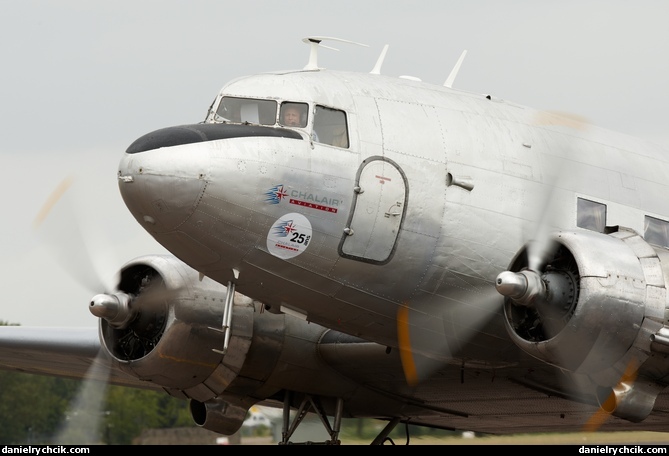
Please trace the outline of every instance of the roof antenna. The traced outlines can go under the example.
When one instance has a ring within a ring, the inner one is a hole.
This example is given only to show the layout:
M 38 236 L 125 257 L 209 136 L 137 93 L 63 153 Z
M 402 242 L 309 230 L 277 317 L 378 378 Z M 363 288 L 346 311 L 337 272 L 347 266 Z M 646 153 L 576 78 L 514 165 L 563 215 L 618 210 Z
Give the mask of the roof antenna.
M 451 88 L 454 81 L 460 68 L 467 53 L 467 50 L 464 50 L 460 56 L 454 67 L 446 80 L 443 85 L 446 87 Z
M 342 39 L 331 37 L 316 36 L 308 37 L 302 39 L 304 43 L 310 44 L 310 54 L 308 64 L 302 69 L 307 70 L 317 70 L 321 69 L 318 65 L 318 46 L 325 48 L 333 50 L 338 51 L 338 49 L 320 44 L 324 40 L 330 40 L 359 45 L 360 46 L 368 47 L 368 45 L 360 43 Z
M 389 46 L 390 45 L 386 44 L 383 49 L 374 67 L 370 73 L 373 74 L 380 74 L 380 70 L 386 55 Z

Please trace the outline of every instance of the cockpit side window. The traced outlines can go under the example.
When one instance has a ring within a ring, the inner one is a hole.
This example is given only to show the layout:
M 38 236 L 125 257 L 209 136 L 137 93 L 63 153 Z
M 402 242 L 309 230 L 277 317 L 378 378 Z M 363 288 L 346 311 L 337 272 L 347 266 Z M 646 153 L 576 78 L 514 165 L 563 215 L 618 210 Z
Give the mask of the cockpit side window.
M 321 143 L 343 148 L 349 148 L 349 138 L 347 126 L 346 115 L 344 111 L 317 105 L 314 114 L 314 141 Z
M 302 128 L 306 127 L 308 119 L 308 104 L 304 103 L 288 102 L 281 103 L 280 114 L 280 118 L 279 123 L 284 126 L 293 127 L 298 127 Z
M 277 103 L 273 100 L 268 100 L 232 97 L 223 97 L 217 108 L 215 120 L 218 121 L 238 123 L 249 123 L 263 125 L 274 125 L 276 121 Z

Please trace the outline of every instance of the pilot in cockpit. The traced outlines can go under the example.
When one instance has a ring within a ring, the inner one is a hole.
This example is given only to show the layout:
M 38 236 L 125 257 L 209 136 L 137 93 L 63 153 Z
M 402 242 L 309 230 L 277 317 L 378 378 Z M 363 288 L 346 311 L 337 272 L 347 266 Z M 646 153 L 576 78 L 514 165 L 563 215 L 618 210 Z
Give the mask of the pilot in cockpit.
M 306 127 L 306 104 L 300 103 L 284 103 L 281 107 L 281 115 L 280 117 L 282 125 L 292 127 L 299 127 L 303 128 Z

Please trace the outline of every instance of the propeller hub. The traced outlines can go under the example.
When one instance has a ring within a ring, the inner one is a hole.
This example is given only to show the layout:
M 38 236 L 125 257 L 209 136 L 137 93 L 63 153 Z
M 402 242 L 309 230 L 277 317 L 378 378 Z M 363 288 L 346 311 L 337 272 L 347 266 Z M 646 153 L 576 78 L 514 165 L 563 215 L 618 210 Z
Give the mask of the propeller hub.
M 132 299 L 131 295 L 122 292 L 118 292 L 113 294 L 99 294 L 94 296 L 91 301 L 89 307 L 90 312 L 95 316 L 99 318 L 104 318 L 111 325 L 117 328 L 123 328 L 131 321 L 134 316 L 130 304 Z
M 510 271 L 503 272 L 498 275 L 496 281 L 496 289 L 502 295 L 509 298 L 518 305 L 528 307 L 532 307 L 537 298 L 542 298 L 546 296 L 547 292 L 546 284 L 537 272 L 529 270 L 524 270 L 517 273 Z

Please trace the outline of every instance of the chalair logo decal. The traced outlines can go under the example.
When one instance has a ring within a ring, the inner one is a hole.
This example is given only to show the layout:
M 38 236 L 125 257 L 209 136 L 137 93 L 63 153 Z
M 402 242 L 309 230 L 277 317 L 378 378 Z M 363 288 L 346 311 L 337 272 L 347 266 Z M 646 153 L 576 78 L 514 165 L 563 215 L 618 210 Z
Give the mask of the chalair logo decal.
M 341 201 L 337 198 L 333 198 L 295 189 L 286 189 L 282 183 L 269 189 L 265 194 L 266 197 L 265 202 L 272 204 L 279 204 L 283 201 L 287 201 L 290 204 L 332 213 L 337 213 Z
M 274 222 L 267 236 L 267 247 L 269 252 L 273 255 L 280 258 L 287 259 L 300 255 L 307 247 L 311 239 L 312 233 L 312 228 L 308 219 L 302 215 L 297 213 L 290 213 L 283 216 Z
M 283 198 L 287 198 L 287 191 L 285 190 L 283 185 L 278 185 L 273 187 L 265 193 L 266 199 L 265 201 L 271 204 L 279 204 Z

